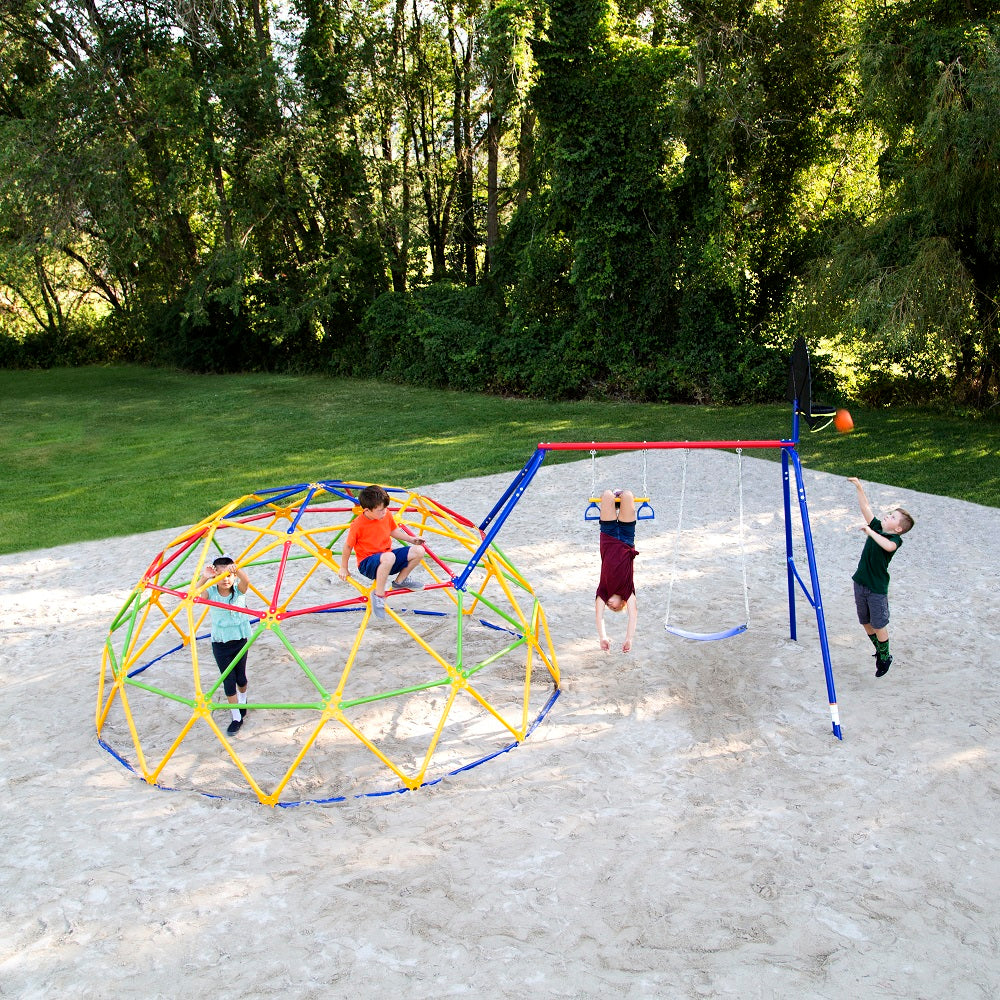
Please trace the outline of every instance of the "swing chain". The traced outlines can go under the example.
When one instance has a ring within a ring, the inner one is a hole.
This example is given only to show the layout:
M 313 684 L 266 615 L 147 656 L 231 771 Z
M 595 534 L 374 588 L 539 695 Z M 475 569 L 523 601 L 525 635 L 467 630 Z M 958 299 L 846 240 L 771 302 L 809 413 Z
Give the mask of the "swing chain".
M 686 483 L 687 465 L 690 449 L 684 448 L 683 453 L 677 529 L 675 530 L 672 550 L 671 569 L 669 581 L 664 622 L 665 626 L 669 625 L 672 594 L 676 576 L 679 541 L 683 524 L 683 513 Z
M 739 532 L 745 611 L 745 621 L 748 628 L 750 621 L 750 608 L 747 573 L 747 565 L 745 541 L 744 510 L 743 471 L 742 469 L 743 448 L 737 448 L 738 464 L 739 506 Z

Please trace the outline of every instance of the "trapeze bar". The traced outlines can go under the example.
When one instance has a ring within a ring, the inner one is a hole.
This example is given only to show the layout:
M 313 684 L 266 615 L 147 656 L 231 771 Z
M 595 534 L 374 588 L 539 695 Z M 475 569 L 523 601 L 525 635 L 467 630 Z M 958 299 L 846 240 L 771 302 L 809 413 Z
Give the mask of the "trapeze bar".
M 558 442 L 540 443 L 537 449 L 546 451 L 555 450 L 577 450 L 581 451 L 600 450 L 688 449 L 753 448 L 761 449 L 770 448 L 795 448 L 795 442 L 790 440 L 730 440 L 726 441 L 651 442 Z

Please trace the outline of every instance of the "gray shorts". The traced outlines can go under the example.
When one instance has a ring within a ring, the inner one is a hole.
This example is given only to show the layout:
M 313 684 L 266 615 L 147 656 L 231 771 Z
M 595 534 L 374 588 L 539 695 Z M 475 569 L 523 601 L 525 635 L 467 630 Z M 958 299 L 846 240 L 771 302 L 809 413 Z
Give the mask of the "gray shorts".
M 863 625 L 868 625 L 877 630 L 887 627 L 889 620 L 889 604 L 887 595 L 875 593 L 868 588 L 854 581 L 854 595 L 859 622 Z

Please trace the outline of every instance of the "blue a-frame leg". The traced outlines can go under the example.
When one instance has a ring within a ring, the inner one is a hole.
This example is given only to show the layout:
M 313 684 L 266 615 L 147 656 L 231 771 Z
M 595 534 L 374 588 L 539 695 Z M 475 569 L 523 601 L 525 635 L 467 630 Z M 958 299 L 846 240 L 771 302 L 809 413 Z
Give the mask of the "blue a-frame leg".
M 794 641 L 797 637 L 795 606 L 795 586 L 797 582 L 815 611 L 832 722 L 833 734 L 839 739 L 843 739 L 839 716 L 824 612 L 800 456 L 794 446 L 782 448 L 782 470 L 788 589 L 790 638 Z M 790 465 L 794 470 L 797 496 L 810 578 L 810 587 L 806 586 L 795 565 L 791 513 Z M 793 443 L 798 441 L 798 417 L 796 404 L 793 421 Z

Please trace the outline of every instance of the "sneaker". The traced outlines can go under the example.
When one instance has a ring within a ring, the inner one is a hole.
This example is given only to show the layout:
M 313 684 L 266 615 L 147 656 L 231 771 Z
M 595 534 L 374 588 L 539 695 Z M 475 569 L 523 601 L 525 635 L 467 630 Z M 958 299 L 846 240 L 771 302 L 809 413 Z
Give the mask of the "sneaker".
M 229 725 L 227 728 L 227 733 L 231 735 L 237 733 L 240 729 L 243 723 L 242 718 L 238 720 L 234 719 L 229 723 Z
M 246 717 L 247 713 L 247 709 L 242 707 L 238 710 L 240 711 L 241 719 Z
M 385 598 L 372 594 L 371 598 L 372 610 L 373 614 L 380 620 L 387 620 L 387 615 L 385 607 Z
M 415 592 L 424 590 L 428 583 L 415 573 L 412 573 L 401 582 L 397 578 L 392 585 L 394 589 L 408 589 Z
M 875 676 L 878 677 L 884 676 L 888 671 L 893 659 L 892 655 L 890 655 L 884 659 L 876 656 L 876 667 Z

